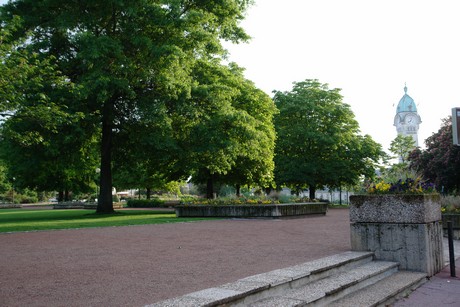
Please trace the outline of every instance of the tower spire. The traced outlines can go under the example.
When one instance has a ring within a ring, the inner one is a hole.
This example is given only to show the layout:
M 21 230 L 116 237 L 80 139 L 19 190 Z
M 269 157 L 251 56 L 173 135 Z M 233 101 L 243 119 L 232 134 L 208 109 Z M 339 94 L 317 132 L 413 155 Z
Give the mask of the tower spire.
M 407 86 L 405 81 L 404 91 L 406 95 L 407 93 Z

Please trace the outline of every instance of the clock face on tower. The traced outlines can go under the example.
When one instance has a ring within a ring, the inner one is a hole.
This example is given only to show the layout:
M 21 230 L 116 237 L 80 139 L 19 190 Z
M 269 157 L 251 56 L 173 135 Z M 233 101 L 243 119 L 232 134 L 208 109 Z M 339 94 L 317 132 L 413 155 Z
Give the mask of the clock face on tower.
M 407 115 L 409 116 L 406 116 L 405 120 L 406 124 L 416 124 L 416 120 L 415 116 L 411 115 Z

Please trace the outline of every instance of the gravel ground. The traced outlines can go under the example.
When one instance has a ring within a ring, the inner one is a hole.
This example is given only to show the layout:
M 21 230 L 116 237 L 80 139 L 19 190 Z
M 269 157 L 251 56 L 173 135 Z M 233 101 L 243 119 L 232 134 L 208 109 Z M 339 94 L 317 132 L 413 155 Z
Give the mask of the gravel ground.
M 350 250 L 349 214 L 347 209 L 332 209 L 324 216 L 314 216 L 304 218 L 249 220 L 241 219 L 139 226 L 0 234 L 0 306 L 141 306 L 199 290 L 219 285 L 252 275 L 294 265 Z

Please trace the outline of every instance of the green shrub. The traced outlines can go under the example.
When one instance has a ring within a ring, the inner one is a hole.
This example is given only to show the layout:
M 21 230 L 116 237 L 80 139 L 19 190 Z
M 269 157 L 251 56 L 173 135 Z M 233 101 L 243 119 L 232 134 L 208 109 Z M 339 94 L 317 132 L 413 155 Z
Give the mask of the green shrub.
M 192 202 L 200 198 L 197 197 L 199 196 L 193 195 L 183 195 L 179 197 L 180 201 L 182 202 L 180 203 L 185 203 Z
M 38 201 L 38 197 L 34 196 L 26 195 L 18 195 L 15 201 L 15 203 L 17 199 L 20 202 L 18 203 L 24 204 L 37 203 Z
M 140 199 L 142 200 L 135 199 L 131 199 L 127 201 L 127 206 L 131 208 L 153 208 L 164 207 L 164 201 L 159 199 L 160 198 L 153 198 L 151 199 Z
M 291 201 L 291 196 L 289 195 L 283 194 L 279 194 L 278 197 L 279 202 L 282 203 L 290 203 Z
M 447 196 L 442 196 L 440 200 L 441 204 L 441 209 L 443 213 L 460 213 L 460 196 L 455 196 L 449 195 Z

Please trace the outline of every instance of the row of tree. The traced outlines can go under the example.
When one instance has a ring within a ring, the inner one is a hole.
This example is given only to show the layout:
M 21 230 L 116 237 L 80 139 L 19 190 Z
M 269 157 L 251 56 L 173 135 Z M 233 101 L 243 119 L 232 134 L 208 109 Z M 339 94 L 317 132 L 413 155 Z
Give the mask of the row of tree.
M 222 39 L 234 42 L 246 41 L 249 37 L 239 25 L 250 0 L 212 0 L 128 1 L 112 0 L 98 1 L 16 0 L 0 8 L 0 111 L 4 119 L 1 129 L 0 154 L 10 177 L 14 176 L 18 187 L 60 191 L 60 198 L 65 199 L 70 191 L 85 191 L 93 188 L 96 169 L 100 170 L 98 206 L 97 212 L 112 213 L 112 185 L 122 188 L 143 186 L 149 188 L 192 177 L 195 182 L 207 183 L 207 197 L 212 197 L 215 182 L 231 184 L 238 188 L 243 185 L 267 187 L 285 185 L 298 189 L 308 186 L 311 192 L 325 185 L 335 187 L 354 184 L 363 175 L 372 175 L 376 163 L 383 153 L 379 145 L 368 136 L 362 136 L 349 106 L 343 103 L 338 89 L 331 89 L 315 80 L 295 83 L 291 92 L 276 92 L 273 100 L 243 76 L 243 70 L 235 64 L 224 65 L 225 51 L 220 43 Z

